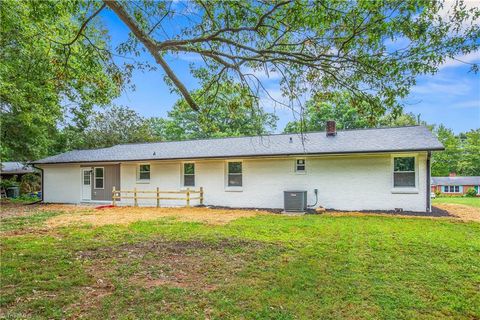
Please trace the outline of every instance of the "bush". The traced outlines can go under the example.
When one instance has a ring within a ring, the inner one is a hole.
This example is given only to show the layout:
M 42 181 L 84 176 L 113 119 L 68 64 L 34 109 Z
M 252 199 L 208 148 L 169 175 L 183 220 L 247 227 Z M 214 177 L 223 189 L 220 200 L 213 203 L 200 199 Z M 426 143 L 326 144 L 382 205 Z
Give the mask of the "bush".
M 20 185 L 21 191 L 22 194 L 29 193 L 37 191 L 39 191 L 41 187 L 41 176 L 35 173 L 29 173 L 22 176 Z
M 474 189 L 476 188 L 469 188 L 465 194 L 466 197 L 476 197 L 477 193 L 478 192 Z
M 14 187 L 19 186 L 19 183 L 15 180 L 17 179 L 14 178 L 10 179 L 2 179 L 0 182 L 0 188 L 5 189 L 9 188 L 10 187 Z

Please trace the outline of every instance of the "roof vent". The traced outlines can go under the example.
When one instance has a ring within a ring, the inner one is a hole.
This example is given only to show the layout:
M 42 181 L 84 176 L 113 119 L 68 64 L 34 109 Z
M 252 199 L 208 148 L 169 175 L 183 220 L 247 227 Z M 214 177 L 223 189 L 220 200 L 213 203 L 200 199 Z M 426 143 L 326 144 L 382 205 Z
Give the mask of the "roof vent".
M 293 143 L 293 138 L 291 136 L 289 139 L 289 143 Z
M 336 129 L 336 122 L 332 120 L 328 120 L 326 124 L 326 135 L 329 136 L 335 136 L 337 134 Z
M 156 152 L 153 152 L 153 156 L 157 155 L 156 154 Z

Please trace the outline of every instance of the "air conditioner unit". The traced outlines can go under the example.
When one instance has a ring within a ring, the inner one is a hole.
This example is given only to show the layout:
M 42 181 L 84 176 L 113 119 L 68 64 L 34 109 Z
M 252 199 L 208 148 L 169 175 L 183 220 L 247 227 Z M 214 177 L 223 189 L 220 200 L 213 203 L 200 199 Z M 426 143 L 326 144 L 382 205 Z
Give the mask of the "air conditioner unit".
M 284 211 L 287 212 L 305 212 L 307 209 L 307 191 L 284 191 Z

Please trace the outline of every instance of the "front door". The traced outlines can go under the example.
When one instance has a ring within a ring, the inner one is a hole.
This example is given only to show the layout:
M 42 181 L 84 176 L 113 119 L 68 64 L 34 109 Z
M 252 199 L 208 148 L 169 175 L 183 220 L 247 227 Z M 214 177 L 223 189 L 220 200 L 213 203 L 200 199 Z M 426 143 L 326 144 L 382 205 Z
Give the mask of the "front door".
M 89 168 L 83 168 L 82 171 L 82 200 L 91 200 L 92 190 L 92 178 L 91 180 L 92 170 Z

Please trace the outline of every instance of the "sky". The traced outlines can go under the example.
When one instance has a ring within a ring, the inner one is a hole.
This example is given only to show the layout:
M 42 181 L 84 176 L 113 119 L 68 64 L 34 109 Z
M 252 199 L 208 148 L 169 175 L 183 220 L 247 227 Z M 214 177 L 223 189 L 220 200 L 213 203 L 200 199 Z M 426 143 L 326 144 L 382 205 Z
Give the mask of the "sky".
M 480 63 L 480 52 L 476 52 L 461 56 L 454 60 L 447 60 L 435 75 L 424 75 L 417 78 L 417 84 L 412 88 L 409 97 L 403 101 L 405 111 L 420 115 L 422 120 L 430 124 L 443 124 L 457 133 L 464 132 L 474 129 L 480 128 L 480 74 L 470 73 L 470 65 L 461 62 Z M 146 117 L 165 117 L 174 104 L 180 97 L 175 93 L 171 93 L 169 87 L 163 82 L 164 74 L 160 67 L 159 70 L 147 72 L 135 71 L 131 80 L 135 86 L 135 90 L 127 89 L 113 103 L 127 106 Z M 128 38 L 128 29 L 110 10 L 103 10 L 102 19 L 110 32 L 113 48 Z M 170 57 L 167 61 L 189 90 L 195 89 L 197 85 L 194 79 L 189 73 L 188 65 L 194 57 L 187 55 L 182 55 L 174 58 Z M 272 100 L 262 100 L 262 105 L 266 111 L 275 113 L 279 118 L 277 125 L 277 132 L 281 132 L 288 122 L 294 120 L 292 112 L 275 106 Z M 277 78 L 273 77 L 264 81 L 267 88 L 273 96 L 280 97 Z M 155 64 L 154 59 L 146 53 L 139 57 Z

